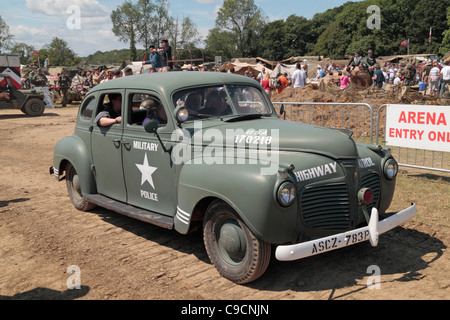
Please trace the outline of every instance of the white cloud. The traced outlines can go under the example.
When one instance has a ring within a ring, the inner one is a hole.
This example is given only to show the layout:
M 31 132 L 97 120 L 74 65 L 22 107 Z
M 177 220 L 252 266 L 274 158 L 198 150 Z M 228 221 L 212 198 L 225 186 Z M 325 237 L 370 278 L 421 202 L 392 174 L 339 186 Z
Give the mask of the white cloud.
M 96 0 L 42 0 L 38 1 L 34 0 L 25 0 L 26 7 L 35 12 L 39 12 L 51 16 L 68 16 L 72 13 L 68 12 L 68 7 L 74 6 L 79 7 L 81 16 L 89 17 L 98 16 L 102 16 L 109 15 L 111 11 L 107 6 L 101 4 Z

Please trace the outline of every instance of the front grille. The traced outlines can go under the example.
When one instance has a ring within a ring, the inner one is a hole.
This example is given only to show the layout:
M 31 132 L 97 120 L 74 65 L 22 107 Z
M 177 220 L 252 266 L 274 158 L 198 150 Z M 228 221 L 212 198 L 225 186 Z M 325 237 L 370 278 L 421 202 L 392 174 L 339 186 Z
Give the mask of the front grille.
M 350 228 L 350 206 L 349 191 L 347 186 L 344 182 L 338 184 L 322 185 L 318 186 L 308 187 L 304 190 L 300 197 L 300 207 L 301 213 L 304 223 L 310 227 L 331 230 L 346 230 Z

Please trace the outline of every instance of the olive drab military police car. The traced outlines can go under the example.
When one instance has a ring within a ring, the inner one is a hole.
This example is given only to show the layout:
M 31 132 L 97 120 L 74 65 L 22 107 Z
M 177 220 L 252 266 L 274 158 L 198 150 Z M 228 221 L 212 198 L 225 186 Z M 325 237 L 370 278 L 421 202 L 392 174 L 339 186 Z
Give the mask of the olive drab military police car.
M 379 235 L 413 218 L 417 212 L 415 205 L 381 220 L 393 199 L 398 166 L 389 149 L 376 145 L 357 144 L 351 137 L 351 132 L 302 124 L 279 119 L 268 97 L 258 82 L 243 76 L 208 72 L 168 72 L 121 78 L 97 86 L 88 93 L 80 107 L 74 134 L 59 141 L 54 148 L 54 161 L 50 171 L 59 181 L 64 179 L 73 205 L 80 210 L 90 210 L 99 206 L 184 234 L 202 228 L 205 247 L 210 259 L 221 275 L 234 282 L 242 284 L 256 280 L 266 271 L 274 248 L 276 259 L 284 261 L 299 259 L 367 241 L 376 247 Z M 98 126 L 97 115 L 110 105 L 117 95 L 121 96 L 121 120 L 107 127 Z

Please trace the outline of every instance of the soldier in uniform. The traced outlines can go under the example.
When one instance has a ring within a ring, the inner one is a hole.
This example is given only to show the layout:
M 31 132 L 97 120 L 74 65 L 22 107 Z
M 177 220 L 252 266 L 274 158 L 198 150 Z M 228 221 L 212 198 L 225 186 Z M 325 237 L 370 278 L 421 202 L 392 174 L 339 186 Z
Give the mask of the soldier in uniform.
M 371 50 L 368 51 L 368 56 L 366 56 L 362 64 L 363 68 L 368 71 L 371 76 L 373 76 L 374 72 L 374 67 L 376 64 L 376 60 L 373 56 L 373 51 Z
M 173 66 L 173 62 L 167 62 L 172 59 L 172 51 L 167 39 L 161 41 L 161 46 L 163 46 L 156 51 L 161 53 L 161 57 L 163 68 L 166 68 L 166 71 L 172 70 Z
M 37 74 L 35 74 L 31 81 L 32 84 L 36 87 L 45 87 L 49 84 L 47 84 L 48 81 L 46 77 L 43 73 L 41 69 L 37 69 Z
M 69 89 L 71 84 L 71 81 L 68 75 L 67 76 L 67 71 L 64 69 L 63 68 L 62 74 L 59 76 L 58 81 L 59 86 L 61 90 L 62 98 L 62 107 L 66 107 L 67 106 L 68 92 Z
M 355 54 L 351 62 L 348 66 L 351 67 L 352 71 L 355 67 L 359 67 L 360 66 L 362 62 L 362 58 L 359 54 L 359 52 L 355 52 Z
M 416 71 L 411 62 L 406 65 L 406 69 L 404 71 L 405 80 L 405 84 L 406 86 L 410 86 L 414 85 L 414 81 L 416 73 Z

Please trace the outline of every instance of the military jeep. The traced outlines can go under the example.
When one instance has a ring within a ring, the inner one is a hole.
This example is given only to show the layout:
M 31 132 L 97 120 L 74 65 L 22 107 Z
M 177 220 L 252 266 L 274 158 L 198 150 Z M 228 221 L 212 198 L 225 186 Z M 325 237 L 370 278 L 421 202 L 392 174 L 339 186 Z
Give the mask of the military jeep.
M 202 229 L 207 254 L 220 274 L 231 281 L 241 284 L 257 280 L 267 269 L 274 247 L 276 259 L 284 261 L 299 259 L 367 241 L 376 247 L 379 235 L 413 218 L 417 212 L 415 205 L 381 220 L 393 199 L 398 166 L 389 149 L 380 146 L 355 143 L 350 132 L 280 120 L 268 97 L 258 82 L 244 76 L 207 72 L 172 72 L 140 75 L 113 80 L 97 86 L 89 92 L 80 107 L 74 134 L 59 141 L 54 148 L 54 160 L 50 172 L 59 181 L 65 179 L 69 196 L 75 208 L 85 211 L 100 206 L 184 234 Z M 108 127 L 99 126 L 105 106 L 111 110 L 112 102 L 122 108 Z
M 42 115 L 45 109 L 44 95 L 41 91 L 33 90 L 34 89 L 26 90 L 22 90 L 18 89 L 12 84 L 11 80 L 10 75 L 6 74 L 0 74 L 0 78 L 3 78 L 5 83 L 0 89 L 4 92 L 8 93 L 10 99 L 0 99 L 0 109 L 19 109 L 27 115 L 32 116 L 38 116 Z

